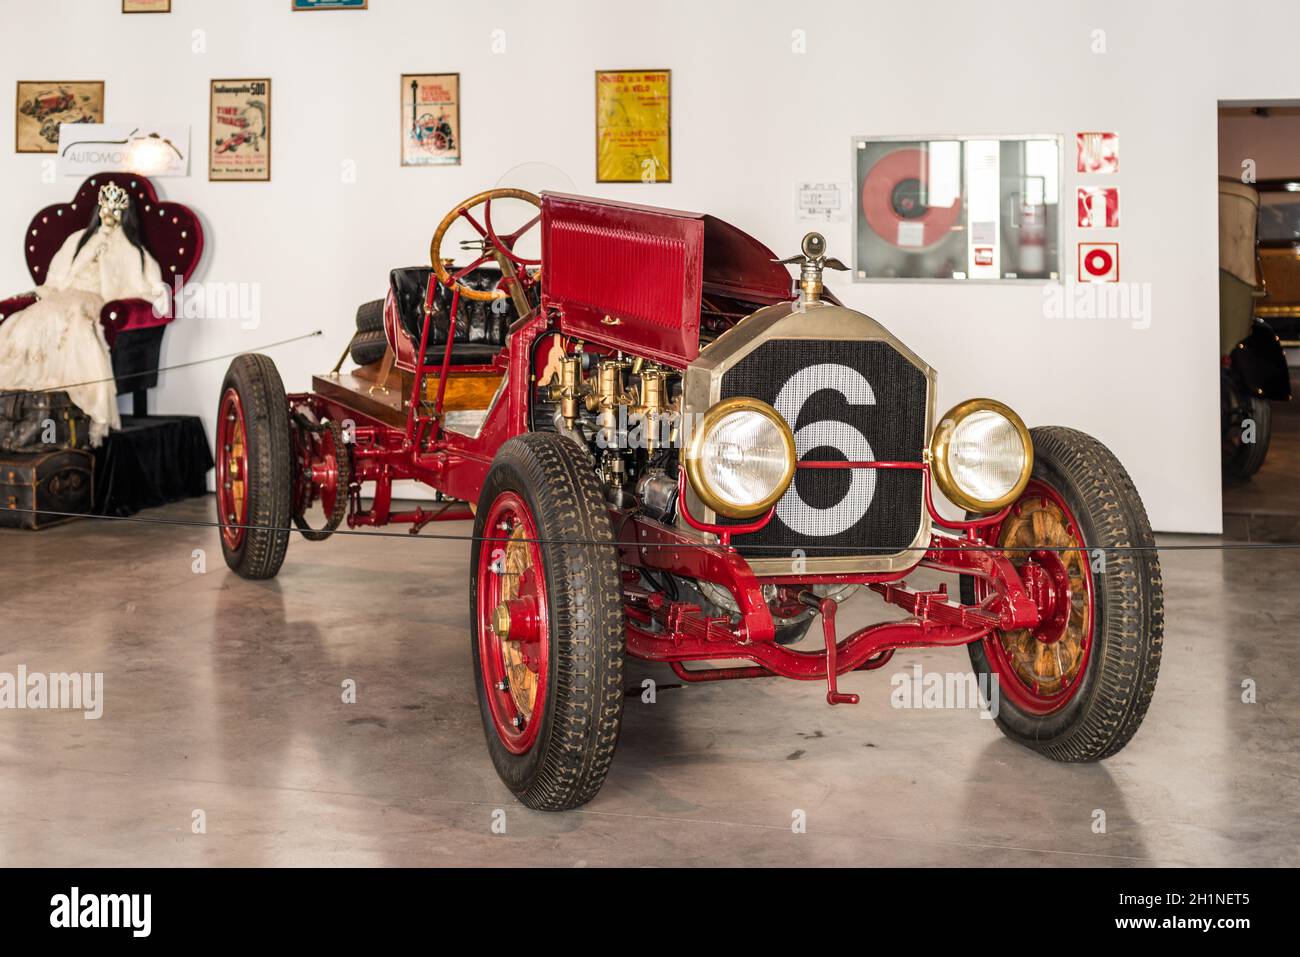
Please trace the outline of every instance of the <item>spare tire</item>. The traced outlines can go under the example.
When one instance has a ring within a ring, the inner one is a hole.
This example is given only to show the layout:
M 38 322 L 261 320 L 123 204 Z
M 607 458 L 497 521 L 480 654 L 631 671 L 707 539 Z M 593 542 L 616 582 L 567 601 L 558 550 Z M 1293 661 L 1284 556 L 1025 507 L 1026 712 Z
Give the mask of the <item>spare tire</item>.
M 362 366 L 371 364 L 382 359 L 387 349 L 387 342 L 385 333 L 382 329 L 371 331 L 360 331 L 355 334 L 350 347 L 350 355 L 355 363 Z
M 382 331 L 384 326 L 385 300 L 381 299 L 365 303 L 358 307 L 356 315 L 356 327 L 359 332 L 365 332 Z

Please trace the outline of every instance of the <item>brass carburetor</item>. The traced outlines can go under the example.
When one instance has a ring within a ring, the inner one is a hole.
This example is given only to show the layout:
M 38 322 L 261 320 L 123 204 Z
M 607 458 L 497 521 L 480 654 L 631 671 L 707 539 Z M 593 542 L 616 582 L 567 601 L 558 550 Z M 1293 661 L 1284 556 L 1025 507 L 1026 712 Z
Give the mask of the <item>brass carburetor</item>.
M 598 361 L 594 381 L 586 379 L 582 372 L 582 353 L 560 357 L 558 371 L 553 374 L 546 390 L 550 400 L 558 403 L 558 414 L 566 430 L 575 431 L 582 409 L 594 415 L 599 444 L 603 448 L 627 448 L 625 438 L 629 427 L 640 425 L 644 436 L 643 448 L 652 453 L 663 445 L 662 415 L 669 412 L 668 383 L 671 371 L 638 358 L 630 359 L 621 356 Z M 639 379 L 639 388 L 627 389 L 624 372 L 629 371 Z M 627 411 L 620 417 L 621 408 Z
M 559 370 L 553 374 L 547 386 L 549 399 L 559 404 L 558 412 L 568 430 L 574 431 L 579 411 L 579 401 L 590 389 L 590 385 L 583 380 L 581 368 L 582 354 L 580 350 L 577 354 L 562 356 L 559 360 Z
M 622 356 L 598 359 L 590 379 L 583 375 L 583 354 L 579 345 L 579 352 L 558 358 L 559 367 L 547 385 L 547 396 L 557 405 L 555 426 L 585 444 L 594 444 L 602 477 L 617 498 L 626 484 L 628 463 L 623 456 L 630 451 L 643 448 L 651 456 L 669 443 L 675 414 L 669 400 L 669 381 L 674 372 L 642 359 Z M 627 383 L 629 373 L 638 384 L 630 387 Z

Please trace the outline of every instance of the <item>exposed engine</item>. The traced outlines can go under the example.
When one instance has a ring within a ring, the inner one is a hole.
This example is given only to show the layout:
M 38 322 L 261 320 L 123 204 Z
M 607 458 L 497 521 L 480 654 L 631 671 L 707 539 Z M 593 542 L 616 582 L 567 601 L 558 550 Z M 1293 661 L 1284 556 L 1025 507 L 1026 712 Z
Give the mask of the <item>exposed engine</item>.
M 670 526 L 676 522 L 678 458 L 681 441 L 682 371 L 639 357 L 578 342 L 569 342 L 538 377 L 532 428 L 551 429 L 568 435 L 590 448 L 611 503 L 621 508 L 639 507 L 642 512 Z M 728 297 L 705 296 L 701 303 L 699 343 L 705 346 L 760 308 L 761 304 Z M 533 347 L 555 343 L 555 337 L 543 337 Z
M 533 428 L 551 428 L 589 447 L 611 505 L 621 508 L 637 508 L 659 521 L 669 525 L 676 521 L 679 432 L 681 421 L 681 374 L 675 370 L 623 353 L 604 354 L 585 350 L 581 343 L 574 343 L 572 350 L 558 357 L 549 378 L 538 387 Z

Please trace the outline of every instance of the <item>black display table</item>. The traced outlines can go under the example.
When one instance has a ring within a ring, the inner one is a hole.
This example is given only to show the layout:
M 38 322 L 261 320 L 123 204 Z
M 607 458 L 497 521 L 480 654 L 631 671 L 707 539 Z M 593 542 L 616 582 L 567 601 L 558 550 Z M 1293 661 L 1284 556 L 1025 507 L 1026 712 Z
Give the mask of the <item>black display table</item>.
M 199 417 L 154 415 L 145 417 L 123 416 L 121 430 L 110 433 L 95 455 L 94 512 L 101 515 L 130 516 L 140 510 L 207 494 L 207 475 L 215 464 Z

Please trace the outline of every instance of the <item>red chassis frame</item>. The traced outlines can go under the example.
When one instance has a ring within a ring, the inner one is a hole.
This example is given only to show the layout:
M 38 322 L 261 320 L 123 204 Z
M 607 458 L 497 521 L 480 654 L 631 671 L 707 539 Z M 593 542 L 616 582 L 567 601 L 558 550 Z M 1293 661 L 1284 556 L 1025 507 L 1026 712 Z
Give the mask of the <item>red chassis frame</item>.
M 838 692 L 837 677 L 850 671 L 882 667 L 899 647 L 958 646 L 985 639 L 992 631 L 1036 627 L 1041 608 L 1008 558 L 982 538 L 982 532 L 1001 523 L 1015 505 L 973 521 L 946 520 L 934 507 L 928 462 L 800 462 L 800 468 L 914 469 L 923 472 L 924 502 L 933 522 L 961 535 L 935 535 L 915 564 L 902 572 L 758 577 L 732 544 L 731 537 L 760 529 L 772 518 L 775 508 L 750 525 L 725 527 L 702 523 L 688 513 L 685 494 L 678 495 L 683 518 L 700 536 L 654 522 L 633 511 L 609 507 L 623 573 L 628 652 L 637 658 L 668 663 L 682 680 L 695 682 L 771 676 L 826 681 L 828 703 L 857 703 L 858 697 Z M 425 376 L 438 371 L 440 386 L 434 403 L 411 401 L 403 431 L 333 399 L 309 392 L 289 396 L 290 406 L 338 422 L 353 421 L 349 527 L 410 523 L 413 535 L 430 522 L 469 519 L 473 513 L 467 505 L 449 503 L 431 510 L 391 512 L 392 482 L 413 479 L 460 500 L 475 502 L 500 445 L 527 430 L 533 346 L 539 337 L 556 334 L 563 308 L 548 302 L 512 326 L 507 343 L 491 365 L 472 368 L 504 373 L 506 382 L 475 437 L 462 435 L 442 427 L 444 391 L 451 365 L 452 336 L 438 365 L 427 365 L 433 291 L 430 283 L 412 396 L 423 394 Z M 838 639 L 835 627 L 836 601 L 815 597 L 809 585 L 861 583 L 912 615 L 908 620 L 875 624 Z M 705 615 L 698 605 L 675 601 L 642 586 L 641 569 L 706 581 L 727 588 L 738 604 L 739 621 Z M 822 615 L 824 649 L 814 653 L 778 645 L 764 585 L 777 587 L 777 603 L 790 614 L 811 606 Z M 901 581 L 918 566 L 973 577 L 983 584 L 975 592 L 986 597 L 971 606 L 952 601 L 944 584 L 934 591 L 913 590 Z M 747 666 L 689 670 L 687 661 L 750 661 Z M 360 509 L 360 484 L 373 481 L 377 487 L 370 509 Z M 460 303 L 453 276 L 452 322 Z M 322 472 L 313 476 L 312 491 L 329 477 Z

